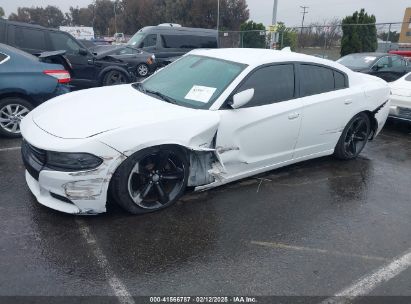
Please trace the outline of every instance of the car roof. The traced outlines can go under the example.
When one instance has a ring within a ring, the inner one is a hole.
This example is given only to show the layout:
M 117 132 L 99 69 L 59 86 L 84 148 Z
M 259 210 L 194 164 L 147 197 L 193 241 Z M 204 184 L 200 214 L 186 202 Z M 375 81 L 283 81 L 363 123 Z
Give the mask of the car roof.
M 199 33 L 203 33 L 217 35 L 217 31 L 212 29 L 198 28 L 182 27 L 178 27 L 158 26 L 148 26 L 139 30 L 138 32 L 156 32 L 160 31 L 167 32 L 186 32 Z
M 381 52 L 365 52 L 363 53 L 353 53 L 346 56 L 352 55 L 356 55 L 371 56 L 376 57 L 389 56 L 394 54 L 385 53 Z
M 303 62 L 326 65 L 346 72 L 350 70 L 340 64 L 333 61 L 299 53 L 287 51 L 282 51 L 267 49 L 230 48 L 226 49 L 199 49 L 191 51 L 189 54 L 201 55 L 202 56 L 207 56 L 229 61 L 232 61 L 253 66 L 257 66 L 271 63 L 284 62 Z
M 21 22 L 17 21 L 11 21 L 6 19 L 6 20 L 0 18 L 3 22 L 5 22 L 10 25 L 13 25 L 21 27 L 27 27 L 40 29 L 44 30 L 62 32 L 58 29 L 50 28 L 42 26 L 37 24 Z

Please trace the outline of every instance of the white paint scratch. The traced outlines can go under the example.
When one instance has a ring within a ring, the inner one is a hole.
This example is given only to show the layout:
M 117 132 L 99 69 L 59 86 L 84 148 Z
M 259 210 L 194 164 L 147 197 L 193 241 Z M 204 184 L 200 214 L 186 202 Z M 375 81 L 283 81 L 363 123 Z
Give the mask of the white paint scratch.
M 9 148 L 2 148 L 1 147 L 0 152 L 4 152 L 11 151 L 19 150 L 22 148 L 20 147 L 11 147 Z
M 284 249 L 298 251 L 304 251 L 323 254 L 328 254 L 338 256 L 342 256 L 359 258 L 367 260 L 386 261 L 388 261 L 388 259 L 381 257 L 348 253 L 338 251 L 321 249 L 315 248 L 296 246 L 279 243 L 270 242 L 266 242 L 252 241 L 251 244 L 280 249 Z

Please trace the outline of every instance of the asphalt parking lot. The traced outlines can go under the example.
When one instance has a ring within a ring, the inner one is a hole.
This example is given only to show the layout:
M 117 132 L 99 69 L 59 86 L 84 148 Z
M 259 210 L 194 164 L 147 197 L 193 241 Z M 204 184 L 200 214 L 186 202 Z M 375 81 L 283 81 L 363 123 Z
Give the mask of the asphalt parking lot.
M 411 131 L 410 125 L 389 123 L 380 136 L 369 144 L 359 159 L 349 162 L 338 161 L 328 157 L 295 165 L 205 192 L 188 195 L 172 207 L 161 212 L 140 216 L 130 216 L 116 207 L 105 215 L 82 217 L 62 214 L 39 205 L 26 187 L 23 166 L 18 148 L 20 140 L 0 139 L 0 231 L 0 296 L 77 296 L 109 295 L 125 304 L 129 295 L 183 295 L 322 296 L 309 300 L 314 303 L 338 294 L 352 287 L 362 278 L 366 278 L 410 251 L 411 245 Z M 367 295 L 392 296 L 411 296 L 411 268 L 406 262 L 401 269 L 365 290 Z

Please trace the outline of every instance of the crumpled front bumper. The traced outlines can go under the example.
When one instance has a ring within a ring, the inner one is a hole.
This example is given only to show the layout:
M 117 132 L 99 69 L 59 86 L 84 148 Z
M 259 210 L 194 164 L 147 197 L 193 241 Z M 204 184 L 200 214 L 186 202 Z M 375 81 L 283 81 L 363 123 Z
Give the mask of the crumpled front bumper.
M 117 151 L 101 142 L 92 139 L 76 140 L 59 138 L 47 133 L 34 124 L 29 116 L 29 120 L 23 120 L 22 129 L 22 133 L 24 140 L 32 146 L 36 148 L 48 151 L 67 152 L 79 152 L 90 153 L 103 159 L 103 163 L 97 168 L 92 170 L 75 172 L 67 172 L 57 171 L 49 169 L 45 166 L 41 168 L 33 168 L 27 158 L 27 153 L 22 153 L 24 163 L 26 167 L 26 181 L 31 191 L 35 196 L 40 204 L 59 211 L 72 214 L 94 214 L 106 212 L 107 193 L 111 177 L 118 166 L 126 157 Z

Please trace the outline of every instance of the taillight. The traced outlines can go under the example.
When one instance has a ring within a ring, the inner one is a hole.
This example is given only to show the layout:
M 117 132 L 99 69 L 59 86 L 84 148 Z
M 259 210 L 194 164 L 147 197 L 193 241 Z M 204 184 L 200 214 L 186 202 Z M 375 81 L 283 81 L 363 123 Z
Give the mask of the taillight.
M 69 72 L 65 70 L 46 70 L 42 72 L 45 74 L 51 76 L 57 79 L 58 81 L 58 83 L 68 83 L 71 81 L 71 77 Z

